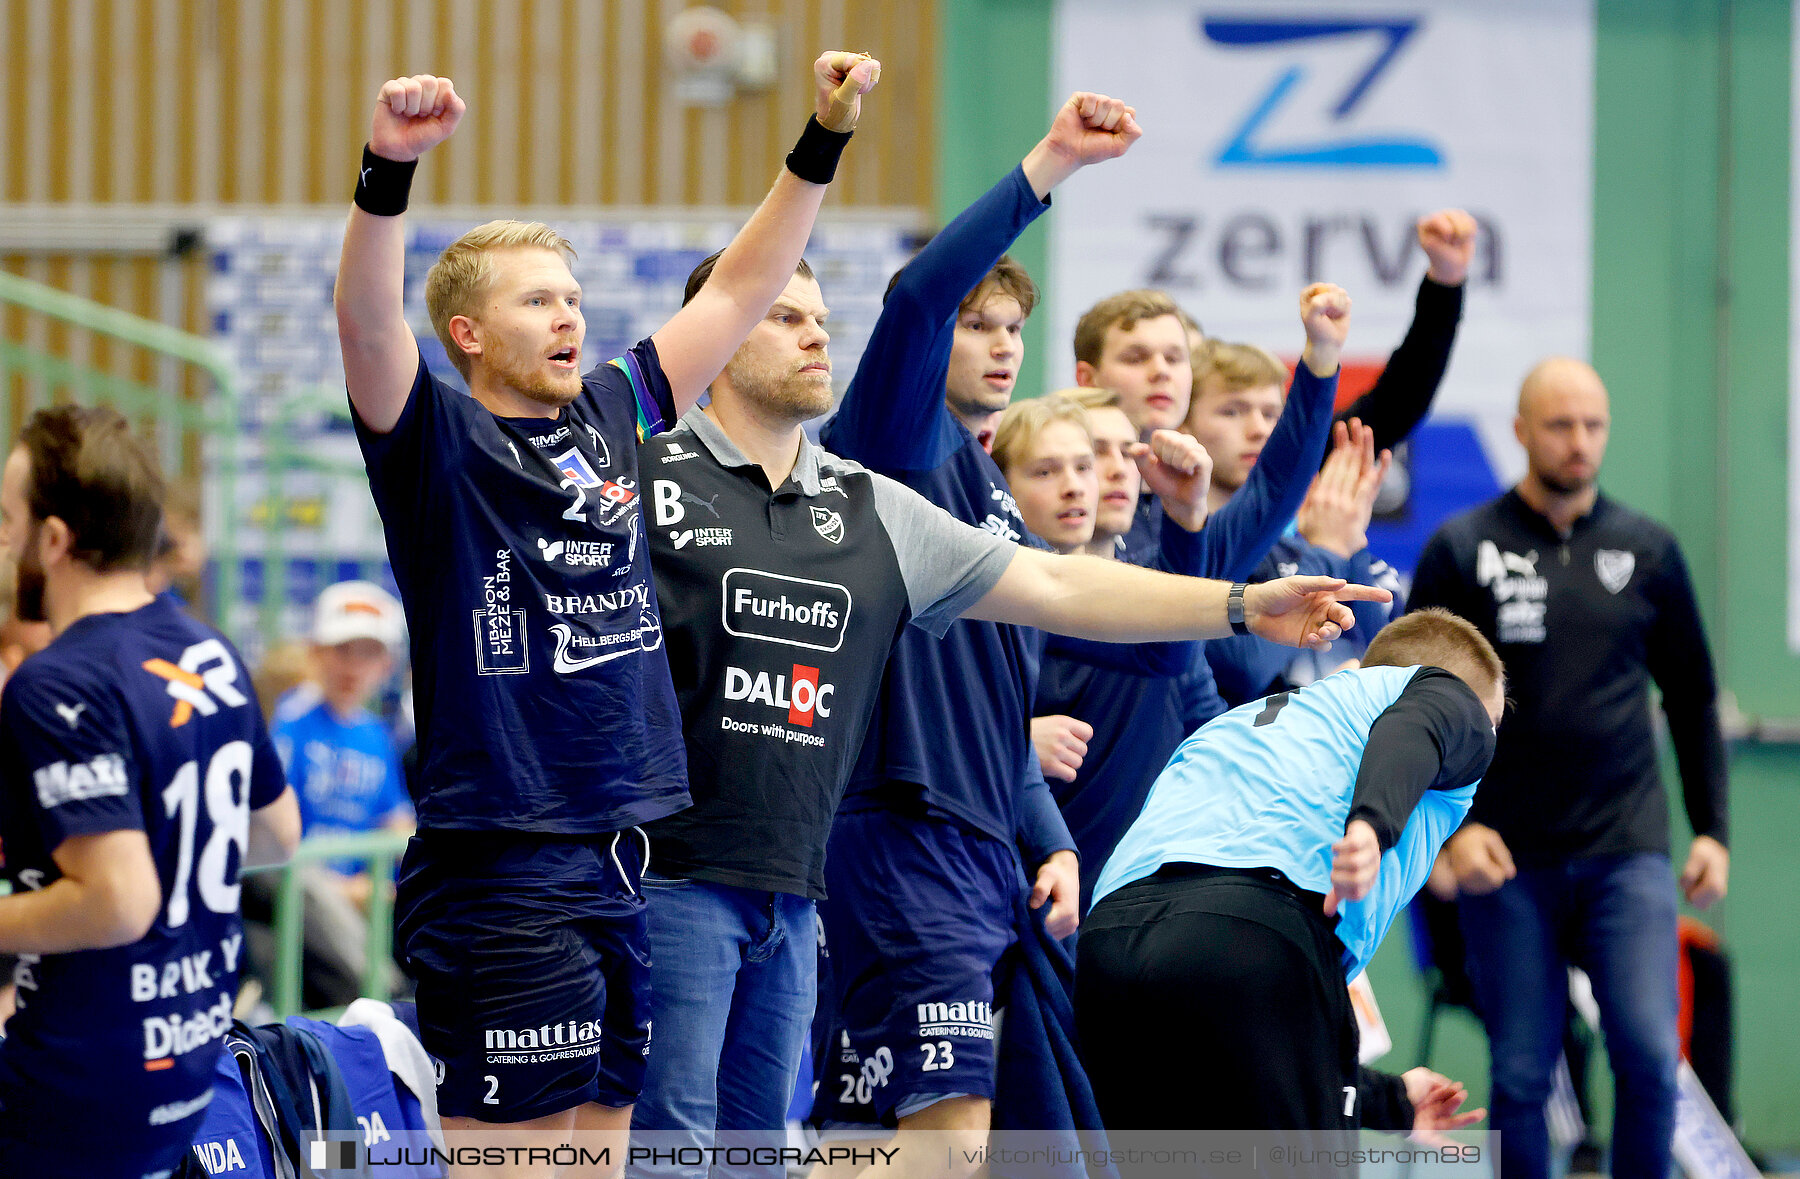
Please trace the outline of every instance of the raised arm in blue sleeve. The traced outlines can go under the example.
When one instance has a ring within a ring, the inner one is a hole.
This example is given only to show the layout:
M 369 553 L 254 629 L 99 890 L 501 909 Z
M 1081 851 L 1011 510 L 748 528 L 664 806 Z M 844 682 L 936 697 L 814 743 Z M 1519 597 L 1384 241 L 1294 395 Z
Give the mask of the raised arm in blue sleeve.
M 1297 367 L 1285 408 L 1248 480 L 1225 507 L 1211 517 L 1199 532 L 1193 534 L 1165 519 L 1159 532 L 1155 557 L 1148 564 L 1163 571 L 1186 576 L 1236 580 L 1247 579 L 1298 510 L 1323 456 L 1329 434 L 1338 377 L 1318 378 L 1303 364 Z M 1186 674 L 1198 656 L 1193 644 L 1175 643 L 1121 645 L 1056 636 L 1051 638 L 1047 654 L 1108 669 L 1153 676 Z
M 820 433 L 827 449 L 882 471 L 924 471 L 940 466 L 959 442 L 959 425 L 945 406 L 945 383 L 958 306 L 1018 237 L 1050 204 L 1037 198 L 1018 166 L 944 228 L 906 265 L 889 294 L 838 411 Z
M 1204 574 L 1233 582 L 1247 580 L 1295 516 L 1323 459 L 1329 438 L 1338 375 L 1320 379 L 1302 362 L 1296 369 L 1284 410 L 1245 483 L 1224 507 L 1212 515 L 1200 534 Z

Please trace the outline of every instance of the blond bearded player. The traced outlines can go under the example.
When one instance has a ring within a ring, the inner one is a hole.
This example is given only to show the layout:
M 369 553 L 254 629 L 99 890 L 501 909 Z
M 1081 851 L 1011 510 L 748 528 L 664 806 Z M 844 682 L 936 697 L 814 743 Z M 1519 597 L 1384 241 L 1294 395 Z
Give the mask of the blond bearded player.
M 767 197 L 723 255 L 706 290 L 626 355 L 582 372 L 583 321 L 568 243 L 545 225 L 492 221 L 451 244 L 427 277 L 426 300 L 435 331 L 473 395 L 459 395 L 427 370 L 403 311 L 406 194 L 416 160 L 452 135 L 466 108 L 450 80 L 426 75 L 391 80 L 381 87 L 345 240 L 335 297 L 348 391 L 411 635 L 421 752 L 418 833 L 403 863 L 397 905 L 398 944 L 415 978 L 424 1044 L 443 1066 L 438 1097 L 450 1145 L 581 1142 L 620 1160 L 649 1045 L 647 948 L 638 880 L 649 849 L 637 825 L 688 805 L 682 739 L 640 527 L 636 443 L 690 408 L 790 279 L 878 64 L 858 54 L 826 53 L 815 62 L 816 111 Z M 455 1174 L 524 1175 L 516 1164 Z M 613 1168 L 584 1162 L 577 1173 L 600 1174 Z M 528 1134 L 486 1134 L 484 1123 Z

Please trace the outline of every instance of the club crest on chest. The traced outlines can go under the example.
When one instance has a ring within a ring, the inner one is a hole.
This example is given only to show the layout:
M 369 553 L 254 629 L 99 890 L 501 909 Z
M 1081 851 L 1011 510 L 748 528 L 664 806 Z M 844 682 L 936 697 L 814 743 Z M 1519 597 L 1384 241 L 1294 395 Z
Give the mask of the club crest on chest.
M 1628 584 L 1635 568 L 1635 557 L 1632 551 L 1601 549 L 1595 552 L 1595 571 L 1602 585 L 1610 593 L 1617 594 Z

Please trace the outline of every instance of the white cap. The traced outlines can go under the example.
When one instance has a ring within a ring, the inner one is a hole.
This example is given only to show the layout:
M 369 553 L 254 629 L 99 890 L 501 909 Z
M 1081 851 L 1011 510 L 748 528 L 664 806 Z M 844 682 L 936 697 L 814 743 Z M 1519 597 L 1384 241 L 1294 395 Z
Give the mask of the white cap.
M 382 587 L 368 581 L 347 581 L 330 585 L 321 592 L 316 602 L 312 639 L 321 646 L 334 646 L 357 639 L 373 638 L 390 648 L 397 648 L 404 638 L 404 619 L 400 603 Z

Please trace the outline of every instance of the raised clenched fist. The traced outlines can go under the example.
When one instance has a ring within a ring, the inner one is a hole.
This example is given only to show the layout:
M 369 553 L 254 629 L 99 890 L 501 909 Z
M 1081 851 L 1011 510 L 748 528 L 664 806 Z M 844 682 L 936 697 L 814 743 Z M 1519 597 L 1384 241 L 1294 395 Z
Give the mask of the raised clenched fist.
M 1143 134 L 1135 118 L 1135 109 L 1115 98 L 1088 92 L 1076 92 L 1058 110 L 1045 142 L 1050 149 L 1076 167 L 1120 157 Z
M 866 54 L 841 51 L 826 51 L 814 63 L 816 90 L 816 114 L 819 124 L 829 130 L 841 133 L 853 131 L 860 116 L 860 97 L 873 89 L 879 79 L 881 67 L 880 62 Z
M 1301 359 L 1313 374 L 1322 378 L 1333 376 L 1337 372 L 1340 355 L 1348 333 L 1351 303 L 1350 298 L 1343 288 L 1327 283 L 1314 283 L 1303 290 L 1300 299 L 1300 313 L 1307 340 Z
M 379 92 L 370 135 L 370 148 L 376 155 L 398 162 L 414 160 L 451 136 L 466 110 L 466 103 L 456 92 L 450 79 L 426 74 L 385 81 Z
M 1145 484 L 1158 498 L 1166 515 L 1186 531 L 1197 532 L 1205 523 L 1209 506 L 1207 495 L 1211 482 L 1213 460 L 1203 445 L 1190 435 L 1173 430 L 1161 429 L 1154 432 L 1149 443 L 1133 443 L 1128 452 L 1136 461 Z
M 1478 224 L 1471 215 L 1461 209 L 1444 209 L 1420 218 L 1416 227 L 1419 243 L 1429 258 L 1428 276 L 1434 281 L 1447 286 L 1459 285 L 1465 281 L 1473 256 Z

